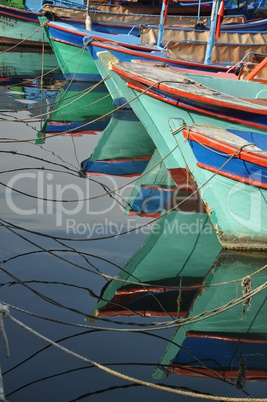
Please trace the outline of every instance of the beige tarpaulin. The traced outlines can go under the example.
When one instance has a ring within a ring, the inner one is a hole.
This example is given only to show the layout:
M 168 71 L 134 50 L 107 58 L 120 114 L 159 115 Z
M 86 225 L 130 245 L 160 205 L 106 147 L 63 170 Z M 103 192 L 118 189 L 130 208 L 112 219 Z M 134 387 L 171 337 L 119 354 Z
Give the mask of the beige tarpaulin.
M 222 32 L 216 42 L 225 43 L 231 43 L 254 44 L 267 44 L 267 33 L 232 33 Z M 170 41 L 188 41 L 207 42 L 209 35 L 209 31 L 190 30 L 190 31 L 170 29 L 166 28 L 164 32 L 163 42 L 166 43 Z M 141 40 L 142 44 L 149 44 L 151 45 L 157 42 L 158 32 L 158 28 L 142 28 L 141 33 Z
M 223 43 L 216 43 L 213 50 L 211 61 L 212 64 L 223 64 L 221 65 L 231 66 L 239 62 L 248 52 L 267 53 L 267 45 L 253 44 L 254 45 Z M 166 51 L 166 56 L 171 58 L 184 60 L 204 63 L 207 44 L 202 42 L 189 43 L 183 42 L 169 42 Z
M 100 22 L 113 23 L 119 23 L 133 25 L 133 24 L 150 25 L 154 25 L 158 26 L 160 21 L 160 15 L 152 15 L 141 13 L 142 7 L 140 7 L 139 13 L 130 13 L 128 9 L 124 10 L 122 6 L 113 7 L 107 6 L 104 11 L 96 10 L 95 11 L 91 10 L 89 12 L 90 17 L 92 21 Z M 86 15 L 86 10 L 77 10 L 69 9 L 62 7 L 53 6 L 45 5 L 43 8 L 43 13 L 48 13 L 52 14 L 57 18 L 72 18 L 85 19 Z M 168 15 L 166 21 L 166 25 L 172 25 L 194 27 L 197 22 L 197 17 L 178 16 Z M 206 25 L 208 24 L 208 18 L 200 17 L 200 22 Z
M 133 25 L 133 24 L 148 25 L 154 25 L 158 26 L 160 19 L 159 15 L 151 15 L 145 14 L 143 7 L 139 7 L 139 13 L 130 13 L 128 9 L 121 6 L 105 6 L 102 11 L 89 11 L 89 14 L 92 21 L 111 23 L 117 23 Z M 43 9 L 43 13 L 48 13 L 52 14 L 57 18 L 72 18 L 85 19 L 86 15 L 85 10 L 74 10 L 61 7 L 45 5 Z M 168 15 L 166 21 L 166 25 L 179 26 L 195 27 L 198 21 L 197 17 Z M 224 17 L 224 23 L 243 22 L 244 18 L 242 17 Z M 209 23 L 209 17 L 200 17 L 199 22 L 207 26 Z

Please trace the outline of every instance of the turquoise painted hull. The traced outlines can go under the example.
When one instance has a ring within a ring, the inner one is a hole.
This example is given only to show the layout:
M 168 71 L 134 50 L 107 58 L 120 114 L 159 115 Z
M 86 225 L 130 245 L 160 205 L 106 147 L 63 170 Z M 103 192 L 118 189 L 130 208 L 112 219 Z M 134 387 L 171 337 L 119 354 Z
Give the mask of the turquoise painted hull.
M 209 214 L 216 231 L 223 247 L 234 249 L 267 249 L 267 224 L 266 191 L 237 182 L 216 177 L 203 188 L 200 192 L 203 199 L 206 204 L 206 209 Z M 173 106 L 151 97 L 144 95 L 127 87 L 123 80 L 111 71 L 112 76 L 116 83 L 121 89 L 127 101 L 135 100 L 130 103 L 134 111 L 149 133 L 169 170 L 186 169 L 188 165 L 193 174 L 198 186 L 202 186 L 213 175 L 207 172 L 202 173 L 199 168 L 195 168 L 196 163 L 189 145 L 183 136 L 181 130 L 184 123 L 190 125 L 194 123 L 205 124 L 230 129 L 240 129 L 240 125 L 190 111 Z M 243 131 L 256 131 L 248 126 L 242 126 Z M 176 135 L 172 134 L 177 131 Z
M 267 249 L 267 209 L 266 207 L 267 193 L 266 189 L 243 183 L 218 174 L 216 175 L 209 171 L 202 169 L 197 166 L 197 161 L 188 143 L 184 141 L 184 137 L 178 133 L 176 137 L 183 155 L 186 160 L 188 165 L 197 185 L 200 190 L 201 196 L 205 203 L 209 214 L 222 245 L 225 248 L 248 249 Z M 175 127 L 176 122 L 173 121 Z
M 52 39 L 48 28 L 45 26 L 45 32 L 51 47 L 53 50 L 57 59 L 60 68 L 66 80 L 82 81 L 86 81 L 97 82 L 101 80 L 101 77 L 95 64 L 93 60 L 88 51 L 84 48 L 78 46 L 60 42 Z M 42 22 L 46 20 L 45 18 L 39 20 Z
M 62 43 L 54 41 L 50 41 L 50 44 L 54 52 L 58 62 L 60 68 L 66 80 L 85 81 L 93 81 L 97 82 L 101 80 L 101 77 L 93 60 L 87 51 L 81 48 L 67 44 Z
M 103 53 L 101 57 L 101 62 L 98 58 L 94 60 L 94 62 L 100 75 L 102 79 L 105 79 L 105 85 L 111 96 L 115 105 L 120 106 L 125 105 L 126 108 L 127 106 L 126 104 L 127 102 L 120 88 L 112 77 L 106 78 L 109 76 L 109 72 L 106 68 L 106 64 L 104 63 L 108 63 L 108 57 L 110 56 L 106 56 L 110 53 L 105 52 L 105 54 Z

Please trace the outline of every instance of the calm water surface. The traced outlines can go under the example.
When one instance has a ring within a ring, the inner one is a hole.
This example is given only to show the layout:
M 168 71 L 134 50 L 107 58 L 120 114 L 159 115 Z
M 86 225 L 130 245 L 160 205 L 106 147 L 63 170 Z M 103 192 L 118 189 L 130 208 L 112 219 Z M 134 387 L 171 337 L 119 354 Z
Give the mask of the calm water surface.
M 103 85 L 66 83 L 57 72 L 46 76 L 44 87 L 36 77 L 40 68 L 40 58 L 15 52 L 2 57 L 1 77 L 10 76 L 9 80 L 4 79 L 0 88 L 1 130 L 1 244 L 0 301 L 7 306 L 11 317 L 4 320 L 10 355 L 7 359 L 5 342 L 0 342 L 0 362 L 6 399 L 10 401 L 76 401 L 81 400 L 104 401 L 146 401 L 202 400 L 186 393 L 242 398 L 266 398 L 267 349 L 266 290 L 257 294 L 248 305 L 234 304 L 243 293 L 242 278 L 250 275 L 253 290 L 267 281 L 265 269 L 253 274 L 266 264 L 266 254 L 240 253 L 222 251 L 205 211 L 196 199 L 197 212 L 188 212 L 188 208 L 174 208 L 184 194 L 177 190 L 147 133 L 130 110 L 113 112 L 114 107 Z M 170 388 L 162 390 L 139 384 L 139 380 Z M 48 58 L 45 71 L 50 71 L 56 60 Z M 26 58 L 31 56 L 31 71 L 26 68 Z M 50 340 L 66 349 L 62 350 L 51 345 Z M 181 394 L 171 393 L 177 389 Z

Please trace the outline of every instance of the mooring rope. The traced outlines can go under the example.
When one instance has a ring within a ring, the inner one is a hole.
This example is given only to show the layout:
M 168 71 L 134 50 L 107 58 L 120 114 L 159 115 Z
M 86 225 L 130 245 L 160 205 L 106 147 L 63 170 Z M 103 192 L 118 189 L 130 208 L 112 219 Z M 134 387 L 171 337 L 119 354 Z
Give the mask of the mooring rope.
M 38 338 L 51 345 L 63 352 L 75 358 L 84 362 L 84 363 L 92 365 L 102 371 L 126 381 L 127 381 L 154 389 L 166 392 L 185 396 L 190 397 L 199 398 L 203 399 L 216 401 L 235 402 L 244 402 L 244 398 L 237 398 L 221 396 L 209 395 L 201 393 L 185 391 L 145 381 L 139 379 L 119 372 L 115 370 L 109 368 L 95 361 L 85 357 L 65 347 L 60 345 L 47 337 L 39 333 L 23 323 L 11 315 L 7 307 L 1 304 L 0 308 L 4 313 L 6 318 L 9 318 L 11 321 Z M 267 402 L 267 398 L 248 398 L 252 402 Z

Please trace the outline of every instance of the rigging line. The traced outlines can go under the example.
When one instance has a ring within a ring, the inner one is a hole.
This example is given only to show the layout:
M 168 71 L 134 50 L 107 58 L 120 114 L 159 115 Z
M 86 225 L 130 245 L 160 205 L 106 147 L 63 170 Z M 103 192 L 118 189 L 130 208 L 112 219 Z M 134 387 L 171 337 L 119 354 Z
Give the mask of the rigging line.
M 109 189 L 107 185 L 101 184 L 104 188 L 106 192 L 102 194 L 96 196 L 79 199 L 67 200 L 61 200 L 35 196 L 28 193 L 23 192 L 12 187 L 12 190 L 28 197 L 45 201 L 56 202 L 64 202 L 68 203 L 89 201 L 109 196 L 118 202 L 120 201 L 113 197 L 113 194 L 121 199 L 126 205 L 131 207 L 131 204 L 127 201 L 116 192 L 120 190 L 127 187 L 131 184 L 135 182 L 140 178 L 141 179 L 151 171 L 158 165 L 164 161 L 171 153 L 173 153 L 177 146 L 166 155 L 159 161 L 156 163 L 149 169 L 141 174 L 141 176 L 134 179 L 124 185 L 113 190 Z M 99 182 L 94 179 L 90 177 L 86 176 L 86 179 L 100 184 Z M 7 188 L 11 188 L 4 183 L 0 182 L 0 186 L 1 185 Z M 20 154 L 17 153 L 15 154 L 31 157 L 33 156 L 25 154 Z M 13 153 L 10 151 L 0 151 L 6 153 Z M 46 168 L 42 170 L 51 170 Z M 58 164 L 58 165 L 63 167 L 63 165 Z M 62 171 L 62 173 L 68 173 L 63 171 Z M 48 163 L 53 163 L 52 161 Z M 32 157 L 36 159 L 36 157 Z M 38 168 L 41 169 L 43 168 Z M 68 169 L 71 170 L 73 169 Z
M 43 33 L 42 50 L 42 63 L 41 80 L 41 110 L 43 114 L 43 82 L 44 66 L 44 36 L 45 34 L 44 27 L 43 25 L 42 35 Z M 40 129 L 42 125 L 42 118 L 41 116 L 40 126 L 41 124 Z
M 239 298 L 236 298 L 232 300 L 225 304 L 211 310 L 203 312 L 197 315 L 191 317 L 185 318 L 183 320 L 182 326 L 196 322 L 202 321 L 221 313 L 233 308 L 244 302 L 246 300 L 248 300 L 253 297 L 265 290 L 267 287 L 267 282 L 263 283 L 265 284 L 259 286 L 252 291 L 246 295 Z M 179 322 L 176 324 L 180 326 Z
M 44 147 L 44 145 L 39 145 L 40 148 L 45 152 L 50 153 L 50 154 L 58 159 L 65 164 L 64 166 L 68 165 L 73 168 L 73 171 L 77 170 L 76 169 L 75 165 L 73 164 L 69 161 L 64 160 L 61 156 L 57 154 L 52 150 L 50 150 Z M 43 136 L 42 137 L 43 139 Z
M 75 142 L 74 137 L 75 136 L 71 135 L 72 145 L 73 143 L 73 148 L 74 156 L 76 160 L 78 168 L 80 167 L 80 165 L 78 157 L 77 150 Z
M 51 252 L 43 247 L 21 235 L 13 231 L 12 228 L 8 227 L 7 225 L 3 225 L 4 227 L 10 231 L 15 235 L 41 250 L 58 259 L 68 263 L 68 264 L 72 265 L 77 268 L 79 268 L 87 272 L 100 276 L 109 280 L 114 279 L 114 277 L 112 276 L 97 272 L 94 271 L 81 265 L 68 260 L 69 259 L 64 258 L 53 252 Z M 94 266 L 94 265 L 88 262 L 93 268 Z M 50 237 L 55 241 L 57 241 L 57 240 Z
M 17 151 L 10 151 L 0 150 L 0 153 L 6 154 L 10 154 L 18 156 L 21 156 L 29 158 L 39 160 L 37 161 L 45 162 L 49 164 L 55 165 L 63 168 L 66 170 L 68 170 L 73 173 L 77 173 L 77 170 L 73 169 L 70 168 L 65 165 L 58 163 L 54 161 L 50 161 L 46 159 L 36 156 L 19 152 Z
M 30 38 L 41 29 L 42 25 L 41 25 L 27 37 L 16 44 L 7 49 L 3 51 L 0 51 L 0 54 L 3 54 L 10 51 L 15 48 L 19 46 Z
M 48 249 L 44 250 L 40 250 L 30 251 L 18 254 L 7 259 L 0 261 L 0 264 L 6 264 L 18 258 L 36 254 L 40 254 L 48 252 L 67 252 L 72 253 L 72 251 L 68 249 L 67 250 L 61 249 Z M 85 255 L 107 263 L 121 270 L 121 266 L 120 266 L 112 261 L 103 257 L 98 256 L 94 254 L 89 253 L 82 251 L 77 251 L 75 250 L 74 254 L 77 253 L 80 255 Z M 151 284 L 145 284 L 144 282 L 144 285 L 151 286 Z
M 63 63 L 56 65 L 58 66 L 44 74 L 44 78 L 46 75 L 50 75 L 51 73 L 60 69 L 62 72 L 62 67 L 67 63 L 77 56 L 78 56 L 79 53 L 83 51 L 83 48 L 79 48 L 77 52 L 68 59 L 65 59 Z M 36 80 L 41 78 L 40 74 L 39 76 L 35 77 Z M 46 24 L 41 24 L 39 28 L 37 29 L 39 29 Z M 22 81 L 22 85 L 24 82 L 26 81 Z M 15 47 L 18 45 L 14 46 Z
M 32 255 L 52 252 L 73 253 L 71 252 L 89 256 L 100 260 L 106 262 L 122 271 L 123 268 L 117 264 L 109 260 L 99 256 L 81 251 L 77 251 L 73 252 L 72 250 L 66 249 L 68 250 L 62 249 L 47 249 L 45 250 L 40 250 L 30 251 L 23 253 L 18 254 L 7 259 L 0 261 L 0 264 L 6 264 L 16 259 Z M 135 285 L 141 285 L 149 287 L 156 285 L 152 282 L 145 282 L 139 281 L 141 282 L 131 281 L 123 278 L 123 283 Z M 200 285 L 195 285 L 183 285 L 183 289 L 187 290 L 188 289 L 197 289 L 205 287 L 206 288 L 212 287 L 214 285 L 208 285 L 204 284 Z M 176 284 L 176 286 L 161 284 L 159 282 L 158 287 L 168 287 L 168 289 L 178 290 L 179 288 Z M 13 283 L 2 283 L 2 286 L 7 284 L 8 286 Z M 233 282 L 242 281 L 243 277 L 238 280 L 232 281 Z M 125 270 L 125 272 L 132 276 L 132 274 Z M 111 280 L 117 280 L 117 276 L 116 276 Z M 220 284 L 215 284 L 215 286 L 219 286 Z M 224 284 L 229 284 L 225 282 Z M 31 281 L 26 281 L 29 282 Z
M 149 290 L 149 285 L 142 284 L 142 283 L 139 278 L 134 275 L 134 274 L 128 271 L 123 267 L 119 267 L 117 266 L 120 270 L 135 279 L 136 279 L 136 282 L 131 281 L 131 283 L 138 284 L 143 287 L 152 298 L 154 298 L 160 307 L 166 314 L 170 316 L 170 318 L 174 320 L 173 316 L 165 309 L 161 303 L 150 289 Z M 70 246 L 63 243 L 58 240 L 56 240 L 57 242 L 65 247 L 66 247 L 73 252 L 78 254 L 91 266 L 98 272 L 100 276 L 106 280 L 111 279 L 116 279 L 113 277 L 108 278 L 104 276 L 103 276 L 102 272 L 93 264 L 88 260 L 84 254 L 84 253 L 78 251 Z M 134 311 L 128 308 L 124 307 L 119 304 L 112 302 L 112 304 L 117 305 L 124 308 L 126 310 L 130 310 L 128 311 L 134 312 Z M 123 278 L 119 280 L 124 283 L 128 283 L 129 281 L 125 278 L 124 280 Z M 47 252 L 52 255 L 55 256 L 54 252 L 49 252 L 43 248 L 43 252 Z M 99 295 L 99 299 L 103 300 L 108 302 L 109 301 L 100 296 Z M 42 248 L 35 244 L 36 243 L 31 242 L 31 244 L 35 245 L 37 247 Z M 73 264 L 76 266 L 80 268 L 81 268 L 81 266 L 76 264 Z M 135 312 L 136 315 L 142 315 L 136 312 Z M 22 237 L 23 239 L 29 241 L 24 237 Z M 91 270 L 86 269 L 87 271 L 92 272 Z M 58 254 L 56 257 L 59 258 Z M 64 258 L 62 260 L 66 261 Z M 12 230 L 11 231 L 14 233 Z
M 202 313 L 194 317 L 187 318 L 183 319 L 183 323 L 178 323 L 179 320 L 175 320 L 175 325 L 181 326 L 186 325 L 188 321 L 193 322 L 209 318 L 211 316 L 215 315 L 232 308 L 237 305 L 250 298 L 254 297 L 254 295 L 264 290 L 267 285 L 267 281 L 263 286 L 260 286 L 253 291 L 249 292 L 244 296 L 240 298 L 233 301 L 228 302 L 225 306 L 221 306 L 208 312 Z M 16 234 L 20 237 L 24 238 L 25 240 L 39 248 L 43 249 L 41 246 L 37 245 L 31 241 L 27 239 L 26 240 L 23 236 Z M 72 265 L 77 266 L 88 271 L 90 271 L 90 270 L 87 269 L 76 264 L 70 262 L 70 261 L 66 261 Z M 60 259 L 65 260 L 63 257 L 55 256 Z M 205 318 L 205 314 L 210 314 L 210 316 L 206 317 Z M 98 274 L 94 271 L 91 271 L 91 272 L 95 274 Z M 12 229 L 8 228 L 11 232 L 13 232 Z M 173 326 L 168 323 L 169 327 Z M 101 274 L 102 277 L 105 274 Z M 108 274 L 104 276 L 108 277 Z M 104 318 L 100 318 L 98 319 L 102 319 Z M 92 318 L 95 319 L 96 317 Z M 156 324 L 158 323 L 153 323 Z
M 121 207 L 125 208 L 126 205 L 130 206 L 129 202 L 126 201 L 121 195 L 116 193 L 116 192 L 111 190 L 108 186 L 93 179 L 92 178 L 86 177 L 89 181 L 92 181 L 103 187 L 106 192 L 106 193 L 103 194 L 98 196 L 85 198 L 86 199 L 72 200 L 63 200 L 62 202 L 82 202 L 91 200 L 97 198 L 101 198 L 108 195 L 118 203 Z M 45 201 L 60 202 L 62 201 L 56 199 L 40 198 L 42 197 L 35 196 L 16 189 L 12 187 L 12 190 L 16 192 L 34 199 L 44 200 Z M 20 154 L 15 151 L 16 152 L 10 151 L 0 151 L 1 152 L 21 155 L 36 159 L 39 159 L 35 157 L 31 155 L 24 154 Z M 7 188 L 11 189 L 9 186 L 4 183 L 0 182 L 0 186 L 1 185 Z M 44 170 L 51 170 L 52 172 L 52 169 L 43 168 L 39 168 L 37 169 Z M 124 206 L 119 200 L 120 198 L 125 204 Z M 25 168 L 25 170 L 30 170 L 34 168 L 32 168 Z M 127 187 L 128 184 L 126 184 L 122 187 Z M 62 171 L 62 173 L 68 173 L 63 171 Z M 53 162 L 48 162 L 51 163 L 55 163 Z M 69 165 L 73 166 L 72 164 Z M 63 167 L 66 168 L 66 166 Z M 74 173 L 73 176 L 75 176 Z M 73 169 L 68 169 L 71 170 Z M 0 174 L 2 173 L 1 171 Z
M 63 170 L 58 170 L 50 168 L 45 167 L 41 166 L 43 167 L 23 167 L 15 169 L 12 169 L 0 171 L 0 174 L 13 173 L 13 172 L 31 170 L 51 171 L 56 173 L 60 173 L 69 174 L 74 177 L 77 178 L 77 174 L 72 172 L 66 172 Z M 75 169 L 75 166 L 68 162 L 64 160 L 58 155 L 53 151 L 48 150 L 46 149 L 42 149 L 45 151 L 50 153 L 66 164 L 68 163 L 71 167 Z M 32 157 L 32 155 L 28 154 L 30 155 L 25 154 L 25 156 Z M 8 151 L 8 153 L 13 153 L 12 151 Z M 61 165 L 64 166 L 65 169 L 65 165 Z
M 29 122 L 22 119 L 18 117 L 14 117 L 14 119 L 12 120 L 7 120 L 0 118 L 0 123 L 3 122 L 23 123 L 29 128 L 35 131 L 37 131 L 36 127 L 31 126 L 29 123 L 33 123 L 32 124 L 40 121 L 39 119 L 37 120 L 32 120 Z M 9 140 L 11 139 L 7 139 L 3 142 L 6 143 L 11 143 L 19 141 L 16 139 Z M 27 112 L 25 111 L 27 110 L 23 109 L 24 112 Z M 1 143 L 1 138 L 0 141 Z M 2 114 L 4 114 L 3 112 Z
M 205 363 L 196 356 L 190 351 L 185 348 L 181 345 L 174 341 L 155 333 L 147 332 L 140 330 L 138 334 L 150 336 L 160 340 L 167 341 L 183 351 L 188 354 L 202 365 L 202 367 L 212 374 L 212 376 L 217 378 L 219 380 L 228 383 L 229 385 L 233 385 L 233 383 L 225 379 L 224 380 L 219 376 L 217 372 L 205 365 Z M 22 361 L 11 368 L 4 372 L 3 371 L 3 376 L 21 366 L 39 354 L 43 352 L 52 346 L 50 344 L 40 349 L 27 358 Z M 102 332 L 98 329 L 91 329 L 86 331 L 85 331 L 58 339 L 54 342 L 58 343 L 75 338 L 81 336 L 91 334 L 97 332 Z M 156 366 L 156 364 L 146 363 L 113 363 L 113 365 L 143 365 L 152 366 L 150 365 Z M 105 363 L 105 365 L 112 365 L 112 363 Z M 245 392 L 244 390 L 241 391 Z M 128 331 L 131 332 L 131 330 Z
M 72 172 L 66 172 L 62 170 L 58 170 L 50 168 L 38 167 L 22 167 L 20 168 L 15 169 L 11 169 L 4 171 L 0 171 L 0 174 L 4 174 L 18 172 L 31 170 L 38 171 L 45 171 L 57 173 L 67 174 L 72 176 L 76 178 L 77 178 L 77 175 Z M 27 194 L 26 192 L 25 194 Z
M 106 275 L 98 271 L 98 272 L 93 271 L 78 264 L 70 261 L 53 253 L 54 252 L 49 252 L 39 245 L 22 236 L 15 233 L 17 235 L 25 240 L 31 244 L 37 247 L 59 259 L 81 269 L 94 274 L 99 275 L 104 278 L 113 279 L 115 279 L 124 283 L 128 281 L 119 278 Z M 18 279 L 18 282 L 22 285 L 25 286 L 35 293 L 40 297 L 45 299 L 46 296 L 42 297 L 40 293 L 25 285 L 24 284 L 24 282 Z M 11 276 L 13 279 L 17 277 L 10 273 L 2 267 L 0 267 L 0 269 L 6 273 L 6 274 Z M 96 319 L 96 317 L 88 314 L 84 314 L 84 315 L 94 319 Z M 7 229 L 11 231 L 13 233 L 12 229 L 7 227 Z M 123 271 L 125 271 L 124 268 L 119 268 Z M 93 266 L 89 261 L 87 262 L 92 266 Z M 60 306 L 68 309 L 68 308 L 61 305 Z M 126 271 L 127 275 L 128 274 L 130 272 Z M 131 276 L 135 277 L 134 275 Z M 150 292 L 149 289 L 148 292 Z M 45 300 L 48 301 L 50 300 Z
M 52 109 L 50 113 L 54 113 L 58 112 L 63 109 L 67 108 L 83 98 L 94 90 L 97 86 L 102 84 L 107 79 L 105 78 L 93 85 L 87 89 L 74 94 L 69 96 L 62 100 L 62 98 L 69 88 L 67 88 L 60 94 L 61 96 L 54 101 L 56 102 L 52 102 L 47 105 L 51 108 L 61 102 L 66 102 L 70 100 L 70 102 L 62 105 L 56 109 Z M 38 120 L 35 120 L 47 115 L 47 112 L 43 113 L 27 118 L 21 119 L 15 116 L 13 120 L 11 120 L 11 115 L 9 119 L 0 119 L 3 122 L 21 122 L 26 124 L 28 122 L 34 122 Z M 100 102 L 110 96 L 110 94 L 106 94 L 103 98 L 101 98 L 82 107 L 76 110 L 77 111 L 90 107 L 90 106 Z M 9 114 L 21 112 L 25 112 L 25 108 L 20 108 L 22 109 L 18 109 L 11 111 L 4 111 L 0 114 L 9 117 Z M 31 107 L 31 111 L 38 109 L 38 110 L 42 108 L 42 106 Z M 42 94 L 41 99 L 42 103 L 43 96 Z M 70 82 L 69 87 L 72 86 Z
M 235 157 L 236 154 L 240 152 L 240 150 L 247 146 L 252 144 L 246 144 L 239 148 L 226 160 L 222 166 L 207 179 L 205 183 L 200 186 L 188 196 L 181 201 L 173 207 L 156 218 L 135 228 L 130 229 L 126 231 L 122 231 L 115 234 L 100 237 L 88 238 L 70 238 L 55 236 L 52 238 L 54 239 L 70 241 L 80 241 L 78 242 L 87 241 L 94 241 L 107 239 L 114 238 L 128 234 L 147 226 L 152 224 L 157 221 L 158 221 L 175 210 L 184 203 L 196 194 L 210 182 L 226 165 L 231 159 Z M 17 229 L 45 237 L 50 237 L 50 235 L 27 229 L 17 225 L 12 224 L 13 227 Z M 176 139 L 177 145 L 171 152 L 178 147 L 180 148 Z M 173 135 L 177 133 L 177 132 L 173 132 Z M 1 220 L 5 223 L 7 221 Z
M 114 192 L 110 190 L 110 189 L 107 185 L 96 180 L 88 177 L 87 179 L 103 188 L 106 192 L 105 194 L 99 195 L 99 198 L 108 195 L 115 201 L 124 208 L 125 207 L 116 197 L 120 198 L 127 206 L 127 201 L 123 197 L 118 194 L 113 195 Z M 70 172 L 60 171 L 56 171 L 55 169 L 51 169 L 42 167 L 40 168 L 24 168 L 24 170 L 28 170 L 37 169 L 41 171 L 52 171 L 64 174 L 69 174 L 77 178 L 78 178 L 77 174 L 71 173 L 75 170 L 69 168 Z M 29 197 L 35 199 L 54 202 L 60 202 L 60 200 L 54 199 L 49 199 L 43 198 L 29 194 L 19 190 L 12 188 L 13 191 Z M 44 159 L 36 157 L 31 155 L 25 154 L 20 154 L 15 151 L 0 151 L 1 152 L 15 154 L 22 156 L 25 156 L 30 158 L 44 160 Z M 66 200 L 63 202 L 75 202 L 88 201 L 92 198 L 90 197 L 74 201 L 70 200 Z M 55 164 L 66 169 L 68 168 L 63 165 L 52 162 L 46 161 L 46 162 Z M 0 182 L 0 186 L 1 185 L 7 188 L 11 189 L 9 186 L 4 183 Z M 10 170 L 10 172 L 18 170 L 22 169 L 13 169 L 15 170 Z M 74 166 L 71 163 L 70 166 Z M 5 172 L 0 172 L 0 173 L 7 173 Z
M 47 302 L 57 307 L 59 307 L 75 313 L 81 315 L 86 316 L 86 313 L 83 312 L 75 308 L 65 306 L 61 303 L 57 302 L 56 300 L 51 298 L 36 290 L 29 286 L 21 280 L 16 276 L 7 270 L 0 266 L 0 269 L 5 273 L 12 278 L 21 285 L 23 286 L 42 299 Z
M 139 278 L 131 272 L 129 272 L 126 268 L 127 266 L 126 264 L 126 267 L 121 267 L 120 270 L 121 272 L 125 273 L 136 280 L 136 283 L 143 287 L 142 288 L 146 290 L 149 295 L 153 298 L 161 309 L 163 311 L 173 320 L 175 320 L 171 313 L 166 310 L 160 301 L 152 291 L 147 286 L 143 285 Z M 116 306 L 122 307 L 123 310 L 129 311 L 138 315 L 142 316 L 140 312 L 139 314 L 138 312 L 113 301 L 110 301 L 105 299 L 100 295 L 99 299 L 102 301 L 109 302 L 113 305 Z M 58 243 L 66 247 L 68 247 L 75 252 L 77 252 L 78 251 L 58 240 L 57 241 Z M 101 275 L 103 273 L 101 272 L 94 267 Z M 86 261 L 87 261 L 86 257 L 84 256 L 83 256 Z M 107 278 L 103 278 L 106 279 L 107 281 Z
M 108 116 L 121 109 L 122 109 L 129 104 L 140 97 L 142 95 L 148 91 L 153 87 L 160 83 L 160 81 L 153 84 L 137 95 L 129 101 L 127 101 L 123 104 L 118 106 L 114 109 L 106 113 L 100 117 L 90 122 L 90 124 L 94 123 Z M 31 139 L 18 140 L 15 142 L 29 142 L 37 140 L 35 139 L 37 138 L 33 138 Z M 0 141 L 0 143 L 3 143 L 12 142 L 14 141 Z M 103 79 L 104 80 L 105 80 L 111 77 L 109 76 L 108 76 Z M 164 81 L 167 82 L 169 81 Z M 58 135 L 53 135 L 56 136 Z
M 226 402 L 244 402 L 244 398 L 231 398 L 227 397 L 215 396 L 210 395 L 172 389 L 167 386 L 163 386 L 153 383 L 141 380 L 131 376 L 126 375 L 114 370 L 110 369 L 105 366 L 94 361 L 70 350 L 60 345 L 48 338 L 42 335 L 14 317 L 8 312 L 4 311 L 5 314 L 11 321 L 24 329 L 34 335 L 46 342 L 52 345 L 56 348 L 79 360 L 83 361 L 85 363 L 94 365 L 97 368 L 113 376 L 115 376 L 126 381 L 128 381 L 155 389 L 167 392 L 186 396 L 191 397 L 195 397 L 212 400 L 221 401 L 222 399 Z M 253 402 L 267 402 L 267 398 L 251 398 L 250 401 Z

